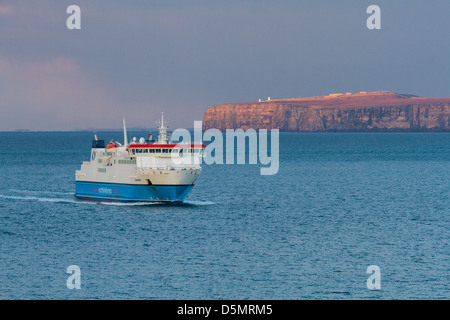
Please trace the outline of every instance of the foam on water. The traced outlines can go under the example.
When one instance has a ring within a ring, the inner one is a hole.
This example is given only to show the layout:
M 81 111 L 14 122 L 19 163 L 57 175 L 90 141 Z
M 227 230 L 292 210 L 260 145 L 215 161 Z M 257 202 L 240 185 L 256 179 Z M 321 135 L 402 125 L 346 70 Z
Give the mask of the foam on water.
M 88 202 L 80 201 L 74 198 L 52 198 L 48 197 L 30 196 L 17 196 L 2 194 L 0 194 L 0 198 L 8 199 L 12 200 L 33 201 L 45 202 L 66 203 L 71 203 L 75 204 L 86 203 L 93 204 L 93 202 Z
M 213 205 L 217 203 L 212 201 L 207 201 L 191 200 L 187 200 L 183 202 L 185 203 L 184 204 L 196 206 L 204 206 Z
M 12 189 L 8 189 L 9 192 L 18 193 L 30 194 L 45 195 L 74 195 L 74 192 L 67 192 L 49 191 L 31 190 Z
M 215 202 L 209 201 L 187 200 L 182 203 L 178 204 L 173 204 L 160 201 L 161 202 L 101 202 L 99 203 L 103 205 L 120 206 L 143 206 L 162 205 L 172 205 L 181 206 L 185 205 L 192 206 L 204 206 L 216 204 Z
M 103 205 L 118 206 L 148 206 L 164 204 L 163 202 L 101 202 L 99 203 Z
M 0 197 L 6 199 L 16 200 L 31 201 L 48 202 L 71 203 L 79 204 L 83 203 L 94 204 L 99 204 L 111 206 L 144 206 L 163 205 L 168 204 L 164 202 L 111 202 L 107 201 L 103 202 L 97 202 L 85 201 L 79 200 L 73 197 L 73 193 L 69 192 L 40 191 L 32 190 L 8 189 L 8 192 L 1 194 L 0 192 Z M 213 205 L 217 203 L 210 201 L 191 200 L 187 200 L 178 205 L 199 206 L 204 206 Z M 11 195 L 7 193 L 23 194 L 23 196 L 17 195 Z

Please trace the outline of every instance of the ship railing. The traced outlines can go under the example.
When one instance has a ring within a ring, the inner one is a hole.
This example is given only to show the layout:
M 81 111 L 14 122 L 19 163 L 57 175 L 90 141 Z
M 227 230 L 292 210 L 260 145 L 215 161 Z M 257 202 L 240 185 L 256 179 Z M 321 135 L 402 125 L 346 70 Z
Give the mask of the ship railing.
M 173 171 L 182 171 L 198 169 L 201 167 L 183 167 L 165 166 L 154 166 L 152 167 L 138 168 L 138 172 L 141 174 L 143 174 L 147 172 L 156 170 Z

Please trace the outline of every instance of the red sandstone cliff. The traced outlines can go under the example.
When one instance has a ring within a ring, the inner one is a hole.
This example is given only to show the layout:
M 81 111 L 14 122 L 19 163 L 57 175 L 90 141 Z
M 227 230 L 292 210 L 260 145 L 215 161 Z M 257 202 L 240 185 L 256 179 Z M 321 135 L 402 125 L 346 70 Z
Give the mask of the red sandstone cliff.
M 245 130 L 249 128 L 260 129 L 279 129 L 283 131 L 317 132 L 322 131 L 450 131 L 450 98 L 425 98 L 412 95 L 399 94 L 386 91 L 380 92 L 362 92 L 354 94 L 334 94 L 327 96 L 304 98 L 275 100 L 259 102 L 237 103 L 227 104 L 211 107 L 203 114 L 203 129 L 216 128 L 221 130 L 241 128 Z

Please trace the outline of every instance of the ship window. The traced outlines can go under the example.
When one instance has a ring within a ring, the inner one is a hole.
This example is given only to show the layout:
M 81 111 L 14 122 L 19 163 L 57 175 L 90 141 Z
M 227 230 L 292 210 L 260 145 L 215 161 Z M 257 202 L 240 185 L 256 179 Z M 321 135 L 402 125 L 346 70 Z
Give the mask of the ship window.
M 136 153 L 142 153 L 142 149 L 136 149 Z
M 98 168 L 98 172 L 105 173 L 106 173 L 106 168 Z
M 155 149 L 156 154 L 157 153 L 161 153 L 161 149 Z
M 163 153 L 168 153 L 168 149 L 163 149 Z
M 149 153 L 149 149 L 144 149 L 143 153 L 144 152 L 145 153 Z
M 136 164 L 136 161 L 134 160 L 118 160 L 118 163 L 121 164 Z
M 149 149 L 149 153 L 154 153 L 154 149 Z

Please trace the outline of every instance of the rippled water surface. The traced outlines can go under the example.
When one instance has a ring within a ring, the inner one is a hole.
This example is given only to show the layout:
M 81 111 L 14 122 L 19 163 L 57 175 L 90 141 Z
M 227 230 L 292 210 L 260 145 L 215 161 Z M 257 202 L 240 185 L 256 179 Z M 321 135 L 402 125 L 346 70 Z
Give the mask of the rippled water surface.
M 0 298 L 5 299 L 450 299 L 450 134 L 287 134 L 280 134 L 280 170 L 276 176 L 260 176 L 258 165 L 204 165 L 202 174 L 185 205 L 176 206 L 133 204 L 103 204 L 83 202 L 74 198 L 74 173 L 90 155 L 91 133 L 74 132 L 70 133 L 0 133 L 3 147 L 0 154 Z M 66 268 L 77 264 L 81 270 L 81 290 L 68 290 Z M 368 265 L 379 265 L 381 272 L 381 290 L 367 290 Z M 121 137 L 118 133 L 100 133 L 105 139 Z

